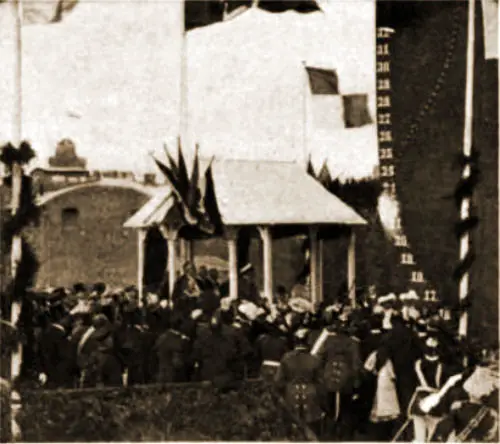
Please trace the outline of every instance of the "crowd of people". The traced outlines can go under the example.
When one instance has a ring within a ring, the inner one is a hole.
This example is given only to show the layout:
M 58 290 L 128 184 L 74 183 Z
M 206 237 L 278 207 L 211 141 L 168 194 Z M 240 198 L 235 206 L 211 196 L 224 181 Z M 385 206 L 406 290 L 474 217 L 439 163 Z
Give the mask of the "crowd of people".
M 113 291 L 100 282 L 89 287 L 78 283 L 70 290 L 59 288 L 43 293 L 33 293 L 35 335 L 33 368 L 39 385 L 48 389 L 99 387 L 173 382 L 210 381 L 219 392 L 235 389 L 245 379 L 262 377 L 269 381 L 284 400 L 290 410 L 313 430 L 320 439 L 359 439 L 364 436 L 372 440 L 391 440 L 396 434 L 407 439 L 410 432 L 417 441 L 425 441 L 435 434 L 452 433 L 436 420 L 470 398 L 462 385 L 478 364 L 455 339 L 435 302 L 422 300 L 413 290 L 403 294 L 372 295 L 355 309 L 348 302 L 316 305 L 301 297 L 289 297 L 284 287 L 278 287 L 273 303 L 259 294 L 252 266 L 245 267 L 240 274 L 237 299 L 228 297 L 227 284 L 221 284 L 216 270 L 196 269 L 192 263 L 185 263 L 182 276 L 176 280 L 172 297 L 147 291 L 142 301 L 135 286 Z M 478 397 L 487 394 L 490 404 L 498 394 L 497 388 L 491 387 Z M 406 427 L 406 418 L 411 418 L 413 427 Z

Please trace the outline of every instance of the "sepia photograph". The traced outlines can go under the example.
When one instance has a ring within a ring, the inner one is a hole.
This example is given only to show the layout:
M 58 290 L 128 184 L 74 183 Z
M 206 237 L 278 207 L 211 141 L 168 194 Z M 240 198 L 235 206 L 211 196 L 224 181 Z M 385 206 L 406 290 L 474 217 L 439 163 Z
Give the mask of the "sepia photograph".
M 0 442 L 499 442 L 499 140 L 498 0 L 0 0 Z

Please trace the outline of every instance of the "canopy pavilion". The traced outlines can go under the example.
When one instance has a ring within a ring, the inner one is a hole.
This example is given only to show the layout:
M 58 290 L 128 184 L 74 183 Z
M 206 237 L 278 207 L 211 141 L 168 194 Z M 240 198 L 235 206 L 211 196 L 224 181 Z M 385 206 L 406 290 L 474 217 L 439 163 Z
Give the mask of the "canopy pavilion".
M 229 293 L 231 298 L 236 298 L 238 289 L 237 239 L 239 230 L 244 227 L 255 227 L 261 238 L 263 249 L 263 296 L 272 300 L 274 291 L 272 271 L 273 255 L 273 239 L 289 236 L 304 235 L 310 238 L 310 277 L 312 302 L 322 301 L 322 240 L 341 235 L 350 236 L 348 251 L 348 274 L 347 281 L 351 303 L 355 304 L 355 237 L 354 228 L 367 223 L 356 211 L 328 191 L 297 163 L 290 162 L 215 159 L 210 164 L 217 209 L 220 215 L 221 229 L 212 236 L 221 236 L 227 241 L 229 262 Z M 188 245 L 194 240 L 211 237 L 187 225 L 180 211 L 176 194 L 170 186 L 159 187 L 154 196 L 123 225 L 138 230 L 138 285 L 141 296 L 143 291 L 144 243 L 147 229 L 153 226 L 159 227 L 168 244 L 168 262 L 169 284 L 171 293 L 176 277 L 176 245 L 179 240 L 186 240 Z M 201 171 L 206 171 L 207 163 L 201 161 Z

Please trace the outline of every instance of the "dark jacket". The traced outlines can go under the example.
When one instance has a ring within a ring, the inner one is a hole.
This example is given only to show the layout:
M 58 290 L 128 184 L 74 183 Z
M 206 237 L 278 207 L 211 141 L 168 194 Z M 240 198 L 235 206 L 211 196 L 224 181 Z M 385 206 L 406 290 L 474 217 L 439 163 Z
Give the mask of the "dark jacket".
M 158 359 L 158 366 L 157 381 L 161 383 L 174 382 L 182 382 L 187 381 L 187 371 L 189 356 L 189 348 L 190 342 L 187 336 L 173 329 L 169 329 L 158 338 L 154 346 L 155 351 Z
M 286 353 L 283 357 L 275 378 L 278 390 L 284 397 L 285 401 L 291 410 L 306 422 L 311 423 L 317 421 L 322 418 L 324 409 L 323 408 L 324 403 L 322 396 L 321 361 L 316 357 L 311 355 L 305 347 L 298 347 L 293 350 Z
M 377 371 L 383 366 L 389 358 L 392 362 L 396 377 L 396 387 L 401 410 L 406 411 L 409 403 L 417 385 L 417 379 L 415 371 L 415 363 L 422 355 L 422 351 L 421 342 L 414 332 L 403 324 L 396 324 L 393 329 L 385 333 L 380 345 L 377 357 Z
M 324 329 L 311 350 L 311 353 L 321 359 L 324 365 L 336 360 L 341 359 L 347 364 L 350 372 L 347 383 L 341 391 L 348 393 L 359 387 L 362 369 L 362 365 L 359 342 L 355 340 L 343 333 L 337 333 L 328 329 Z
M 39 341 L 38 359 L 40 371 L 47 375 L 47 388 L 69 388 L 73 386 L 74 378 L 74 362 L 70 343 L 66 336 L 66 332 L 63 327 L 58 324 L 49 324 L 41 334 Z
M 237 379 L 235 368 L 238 358 L 238 346 L 236 336 L 229 326 L 221 325 L 219 330 L 208 330 L 207 334 L 196 338 L 193 345 L 192 360 L 196 363 L 198 378 L 204 381 L 210 381 L 217 387 L 223 389 L 232 387 Z

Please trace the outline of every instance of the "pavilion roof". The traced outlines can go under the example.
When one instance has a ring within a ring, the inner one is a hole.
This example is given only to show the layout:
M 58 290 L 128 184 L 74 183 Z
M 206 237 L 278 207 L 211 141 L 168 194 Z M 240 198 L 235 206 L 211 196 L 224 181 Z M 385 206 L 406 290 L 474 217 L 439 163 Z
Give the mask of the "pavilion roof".
M 322 187 L 316 180 L 309 176 L 301 165 L 291 162 L 215 159 L 212 163 L 213 178 L 219 211 L 224 225 L 363 225 L 367 222 L 352 208 Z M 128 227 L 141 228 L 159 223 L 174 202 L 170 188 L 164 187 L 124 224 Z M 203 172 L 208 164 L 202 161 Z

